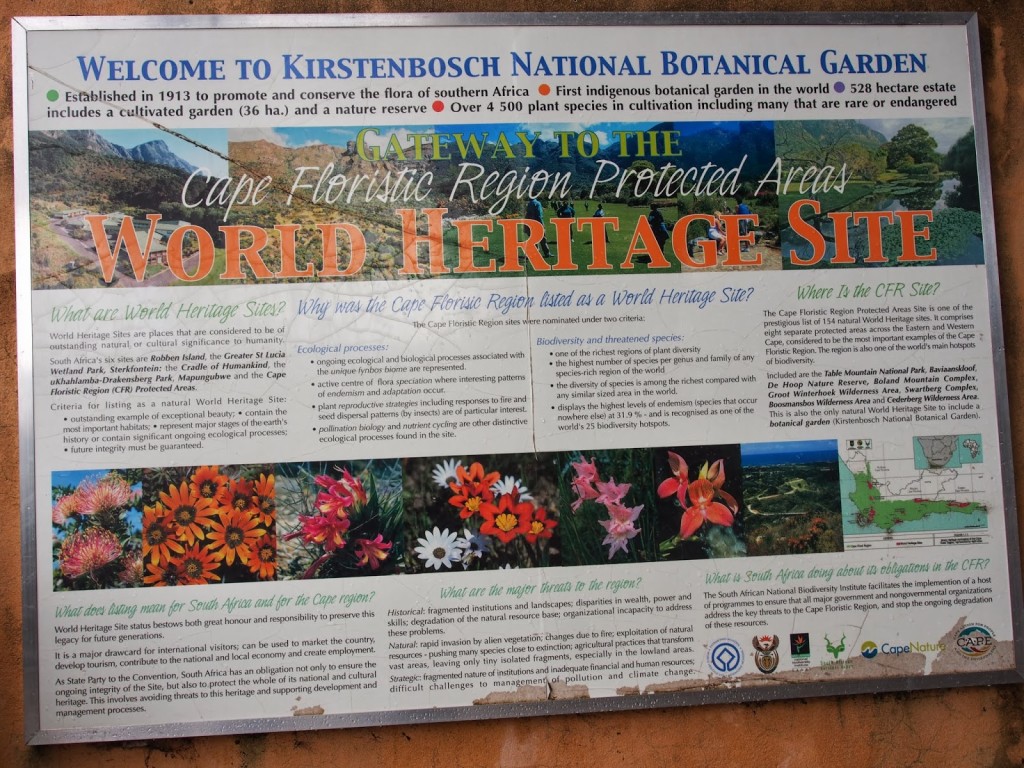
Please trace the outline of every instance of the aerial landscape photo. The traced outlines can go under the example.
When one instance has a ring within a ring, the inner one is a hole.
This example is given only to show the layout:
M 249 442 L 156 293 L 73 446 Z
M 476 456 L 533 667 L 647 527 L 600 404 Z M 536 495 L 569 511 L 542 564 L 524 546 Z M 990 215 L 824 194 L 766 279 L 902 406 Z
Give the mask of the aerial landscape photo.
M 746 443 L 741 446 L 748 556 L 763 556 L 843 551 L 843 529 L 839 483 L 838 443 L 832 440 L 759 443 Z

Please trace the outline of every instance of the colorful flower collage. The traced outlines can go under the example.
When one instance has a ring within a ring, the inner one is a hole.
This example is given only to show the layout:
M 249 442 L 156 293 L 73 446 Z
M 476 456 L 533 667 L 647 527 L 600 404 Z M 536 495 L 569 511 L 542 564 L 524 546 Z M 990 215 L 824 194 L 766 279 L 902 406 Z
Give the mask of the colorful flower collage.
M 54 590 L 171 586 L 619 563 L 842 551 L 836 443 L 822 440 L 803 452 L 782 444 L 730 445 L 536 454 L 503 454 L 358 461 L 59 472 L 52 477 Z

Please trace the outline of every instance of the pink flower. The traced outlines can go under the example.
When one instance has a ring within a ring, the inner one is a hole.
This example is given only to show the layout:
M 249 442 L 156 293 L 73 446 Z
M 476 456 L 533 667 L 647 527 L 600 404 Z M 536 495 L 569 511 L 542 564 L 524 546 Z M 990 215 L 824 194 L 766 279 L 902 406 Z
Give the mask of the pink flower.
M 594 488 L 589 479 L 577 477 L 573 479 L 572 486 L 578 497 L 572 502 L 571 507 L 575 513 L 584 501 L 597 499 L 598 495 L 598 491 Z
M 639 533 L 640 529 L 635 528 L 632 520 L 624 521 L 613 518 L 612 519 L 599 521 L 608 533 L 602 543 L 609 546 L 608 559 L 612 559 L 617 551 L 628 552 L 628 542 Z
M 300 516 L 301 530 L 288 535 L 286 539 L 293 538 L 299 534 L 306 543 L 322 545 L 327 552 L 332 552 L 345 547 L 344 537 L 351 524 L 347 516 L 329 515 Z
M 83 483 L 77 491 L 82 497 L 81 514 L 90 514 L 117 511 L 127 506 L 137 498 L 137 494 L 133 492 L 129 483 L 122 478 L 110 474 L 97 483 Z
M 574 462 L 571 464 L 578 478 L 591 482 L 595 481 L 599 479 L 595 459 L 593 456 L 589 462 L 582 459 L 578 462 Z
M 627 522 L 631 523 L 636 521 L 643 508 L 643 504 L 632 508 L 626 507 L 618 503 L 607 504 L 607 510 L 613 519 L 623 523 Z
M 342 478 L 339 482 L 362 504 L 367 503 L 367 496 L 364 488 L 360 480 L 352 476 L 347 469 L 342 469 Z
M 600 481 L 595 459 L 593 456 L 589 462 L 584 459 L 571 463 L 575 476 L 570 483 L 577 496 L 576 500 L 572 502 L 571 509 L 576 513 L 584 501 L 597 499 L 599 494 L 593 484 Z
M 67 518 L 73 514 L 80 513 L 81 503 L 81 498 L 77 491 L 60 498 L 52 507 L 52 521 L 54 525 L 63 525 Z
M 73 579 L 91 574 L 117 560 L 122 554 L 120 542 L 115 534 L 105 529 L 93 527 L 83 532 L 70 535 L 62 545 L 59 558 L 61 569 L 66 576 Z
M 373 541 L 365 538 L 357 538 L 355 552 L 358 564 L 362 566 L 370 565 L 371 570 L 377 570 L 382 562 L 388 557 L 389 552 L 392 547 L 392 543 L 383 541 L 382 534 L 378 534 Z
M 343 475 L 341 479 L 335 479 L 328 475 L 320 475 L 315 477 L 316 484 L 327 490 L 318 494 L 315 503 L 316 508 L 325 515 L 332 513 L 339 516 L 347 516 L 347 510 L 354 506 L 356 499 L 365 504 L 367 500 L 365 491 L 360 481 L 352 476 L 347 469 L 342 471 Z
M 596 501 L 602 505 L 620 504 L 631 488 L 631 484 L 616 484 L 613 477 L 607 482 L 598 481 L 595 485 L 598 494 Z

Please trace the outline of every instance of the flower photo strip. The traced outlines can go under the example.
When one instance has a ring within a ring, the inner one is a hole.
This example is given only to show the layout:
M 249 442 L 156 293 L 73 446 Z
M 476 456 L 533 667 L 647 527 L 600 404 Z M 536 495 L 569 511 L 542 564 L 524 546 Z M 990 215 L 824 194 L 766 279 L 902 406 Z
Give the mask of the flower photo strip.
M 278 579 L 334 578 L 385 575 L 397 572 L 402 562 L 403 507 L 401 462 L 396 459 L 384 460 L 283 464 L 277 466 Z
M 54 591 L 189 585 L 631 563 L 843 551 L 839 458 L 836 441 L 787 442 L 524 454 L 503 454 L 244 465 L 55 472 L 50 479 Z
M 57 591 L 136 587 L 142 585 L 143 575 L 141 509 L 139 502 L 142 493 L 141 470 L 116 469 L 93 471 L 60 471 L 51 475 L 51 505 L 53 564 L 53 589 Z
M 411 573 L 457 570 L 484 570 L 557 566 L 561 564 L 560 519 L 554 454 L 508 454 L 481 456 L 454 456 L 408 459 L 405 463 L 406 532 L 406 570 Z

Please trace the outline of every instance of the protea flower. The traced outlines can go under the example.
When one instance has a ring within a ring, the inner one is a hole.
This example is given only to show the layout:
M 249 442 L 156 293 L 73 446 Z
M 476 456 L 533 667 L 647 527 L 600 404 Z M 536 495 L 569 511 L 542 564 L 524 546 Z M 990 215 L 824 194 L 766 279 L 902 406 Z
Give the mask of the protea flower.
M 105 529 L 93 527 L 81 532 L 70 535 L 62 545 L 59 558 L 61 570 L 67 577 L 74 579 L 93 574 L 117 560 L 122 554 L 121 544 L 115 534 Z

